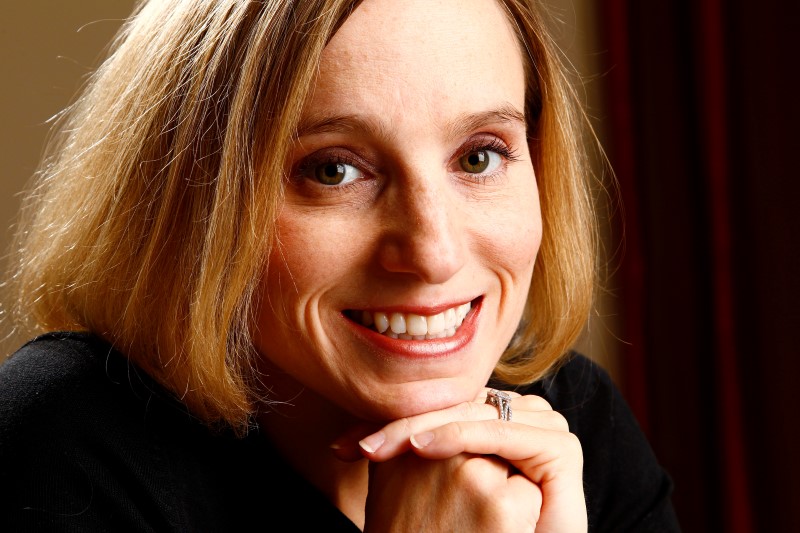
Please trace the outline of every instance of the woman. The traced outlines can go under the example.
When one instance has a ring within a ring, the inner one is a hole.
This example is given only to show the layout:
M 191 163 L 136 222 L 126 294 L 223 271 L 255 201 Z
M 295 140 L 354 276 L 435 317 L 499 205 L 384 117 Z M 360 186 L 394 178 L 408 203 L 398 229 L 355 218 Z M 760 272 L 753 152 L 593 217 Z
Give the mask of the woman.
M 571 94 L 534 6 L 514 0 L 209 2 L 143 2 L 66 120 L 27 208 L 17 278 L 22 315 L 44 334 L 22 348 L 0 370 L 3 410 L 0 473 L 5 480 L 1 517 L 16 526 L 121 530 L 234 530 L 245 527 L 385 531 L 502 531 L 669 530 L 676 527 L 669 502 L 669 482 L 607 377 L 583 358 L 564 355 L 588 316 L 593 282 L 593 222 Z

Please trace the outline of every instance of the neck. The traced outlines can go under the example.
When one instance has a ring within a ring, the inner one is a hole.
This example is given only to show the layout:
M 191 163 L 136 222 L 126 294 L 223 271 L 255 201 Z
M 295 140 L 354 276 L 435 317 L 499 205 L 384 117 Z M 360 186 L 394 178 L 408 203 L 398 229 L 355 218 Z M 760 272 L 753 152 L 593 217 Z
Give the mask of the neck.
M 264 407 L 258 417 L 259 423 L 283 458 L 301 475 L 325 494 L 331 502 L 362 530 L 364 526 L 364 513 L 368 484 L 368 461 L 364 459 L 351 463 L 343 462 L 333 455 L 330 444 L 358 421 L 351 415 L 279 371 L 272 370 L 271 375 L 281 376 L 278 384 L 271 384 L 269 399 L 277 402 Z

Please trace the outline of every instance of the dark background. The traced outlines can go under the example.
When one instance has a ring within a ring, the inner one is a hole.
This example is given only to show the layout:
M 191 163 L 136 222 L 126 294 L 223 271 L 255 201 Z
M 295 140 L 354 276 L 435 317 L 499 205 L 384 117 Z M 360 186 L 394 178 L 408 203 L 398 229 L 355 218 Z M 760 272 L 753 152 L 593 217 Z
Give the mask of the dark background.
M 626 229 L 626 249 L 617 281 L 622 297 L 621 314 L 624 344 L 620 358 L 625 392 L 661 460 L 676 480 L 675 504 L 685 531 L 783 532 L 800 531 L 800 473 L 797 383 L 800 371 L 797 342 L 800 325 L 797 303 L 800 268 L 798 209 L 800 197 L 798 182 L 799 122 L 797 36 L 800 13 L 797 2 L 731 0 L 668 1 L 608 0 L 599 20 L 607 72 L 603 85 L 608 115 L 610 156 L 620 184 L 625 210 L 616 228 Z

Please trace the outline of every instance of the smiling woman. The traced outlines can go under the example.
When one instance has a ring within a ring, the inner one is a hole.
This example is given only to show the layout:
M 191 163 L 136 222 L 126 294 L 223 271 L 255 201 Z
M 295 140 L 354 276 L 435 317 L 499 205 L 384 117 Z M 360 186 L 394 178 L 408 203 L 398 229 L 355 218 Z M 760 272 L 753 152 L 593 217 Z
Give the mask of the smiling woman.
M 410 8 L 408 3 L 368 2 L 352 13 L 322 52 L 317 79 L 301 118 L 301 127 L 290 158 L 290 173 L 276 226 L 278 245 L 273 248 L 262 290 L 265 300 L 281 305 L 261 305 L 254 338 L 256 347 L 274 365 L 351 413 L 370 420 L 390 420 L 470 401 L 485 384 L 516 329 L 527 297 L 542 230 L 535 175 L 529 152 L 525 112 L 526 85 L 522 49 L 504 12 L 491 2 L 476 2 L 466 10 L 454 1 Z M 377 328 L 367 328 L 363 318 L 377 315 Z M 461 30 L 455 35 L 447 29 L 454 24 Z
M 669 500 L 670 484 L 607 375 L 569 349 L 589 313 L 594 281 L 594 225 L 573 98 L 535 6 L 519 0 L 287 1 L 143 1 L 123 29 L 109 57 L 63 120 L 38 184 L 26 202 L 16 272 L 20 322 L 39 334 L 0 367 L 0 476 L 17 480 L 14 491 L 0 494 L 0 518 L 13 526 L 183 531 L 278 527 L 351 531 L 604 531 L 677 529 Z M 310 511 L 300 516 L 289 512 L 298 501 Z

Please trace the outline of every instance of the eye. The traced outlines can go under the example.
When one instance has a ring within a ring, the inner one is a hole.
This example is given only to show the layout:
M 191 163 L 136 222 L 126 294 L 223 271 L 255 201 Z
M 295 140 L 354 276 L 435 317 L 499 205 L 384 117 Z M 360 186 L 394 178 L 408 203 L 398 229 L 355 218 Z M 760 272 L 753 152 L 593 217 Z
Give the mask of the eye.
M 362 174 L 360 170 L 354 166 L 349 164 L 338 162 L 330 162 L 316 165 L 313 170 L 313 177 L 323 185 L 340 185 L 348 183 L 360 178 Z
M 494 151 L 485 149 L 482 149 L 469 152 L 459 158 L 459 164 L 462 170 L 468 173 L 475 174 L 479 174 L 488 172 L 492 172 L 498 168 L 502 162 L 501 155 Z

